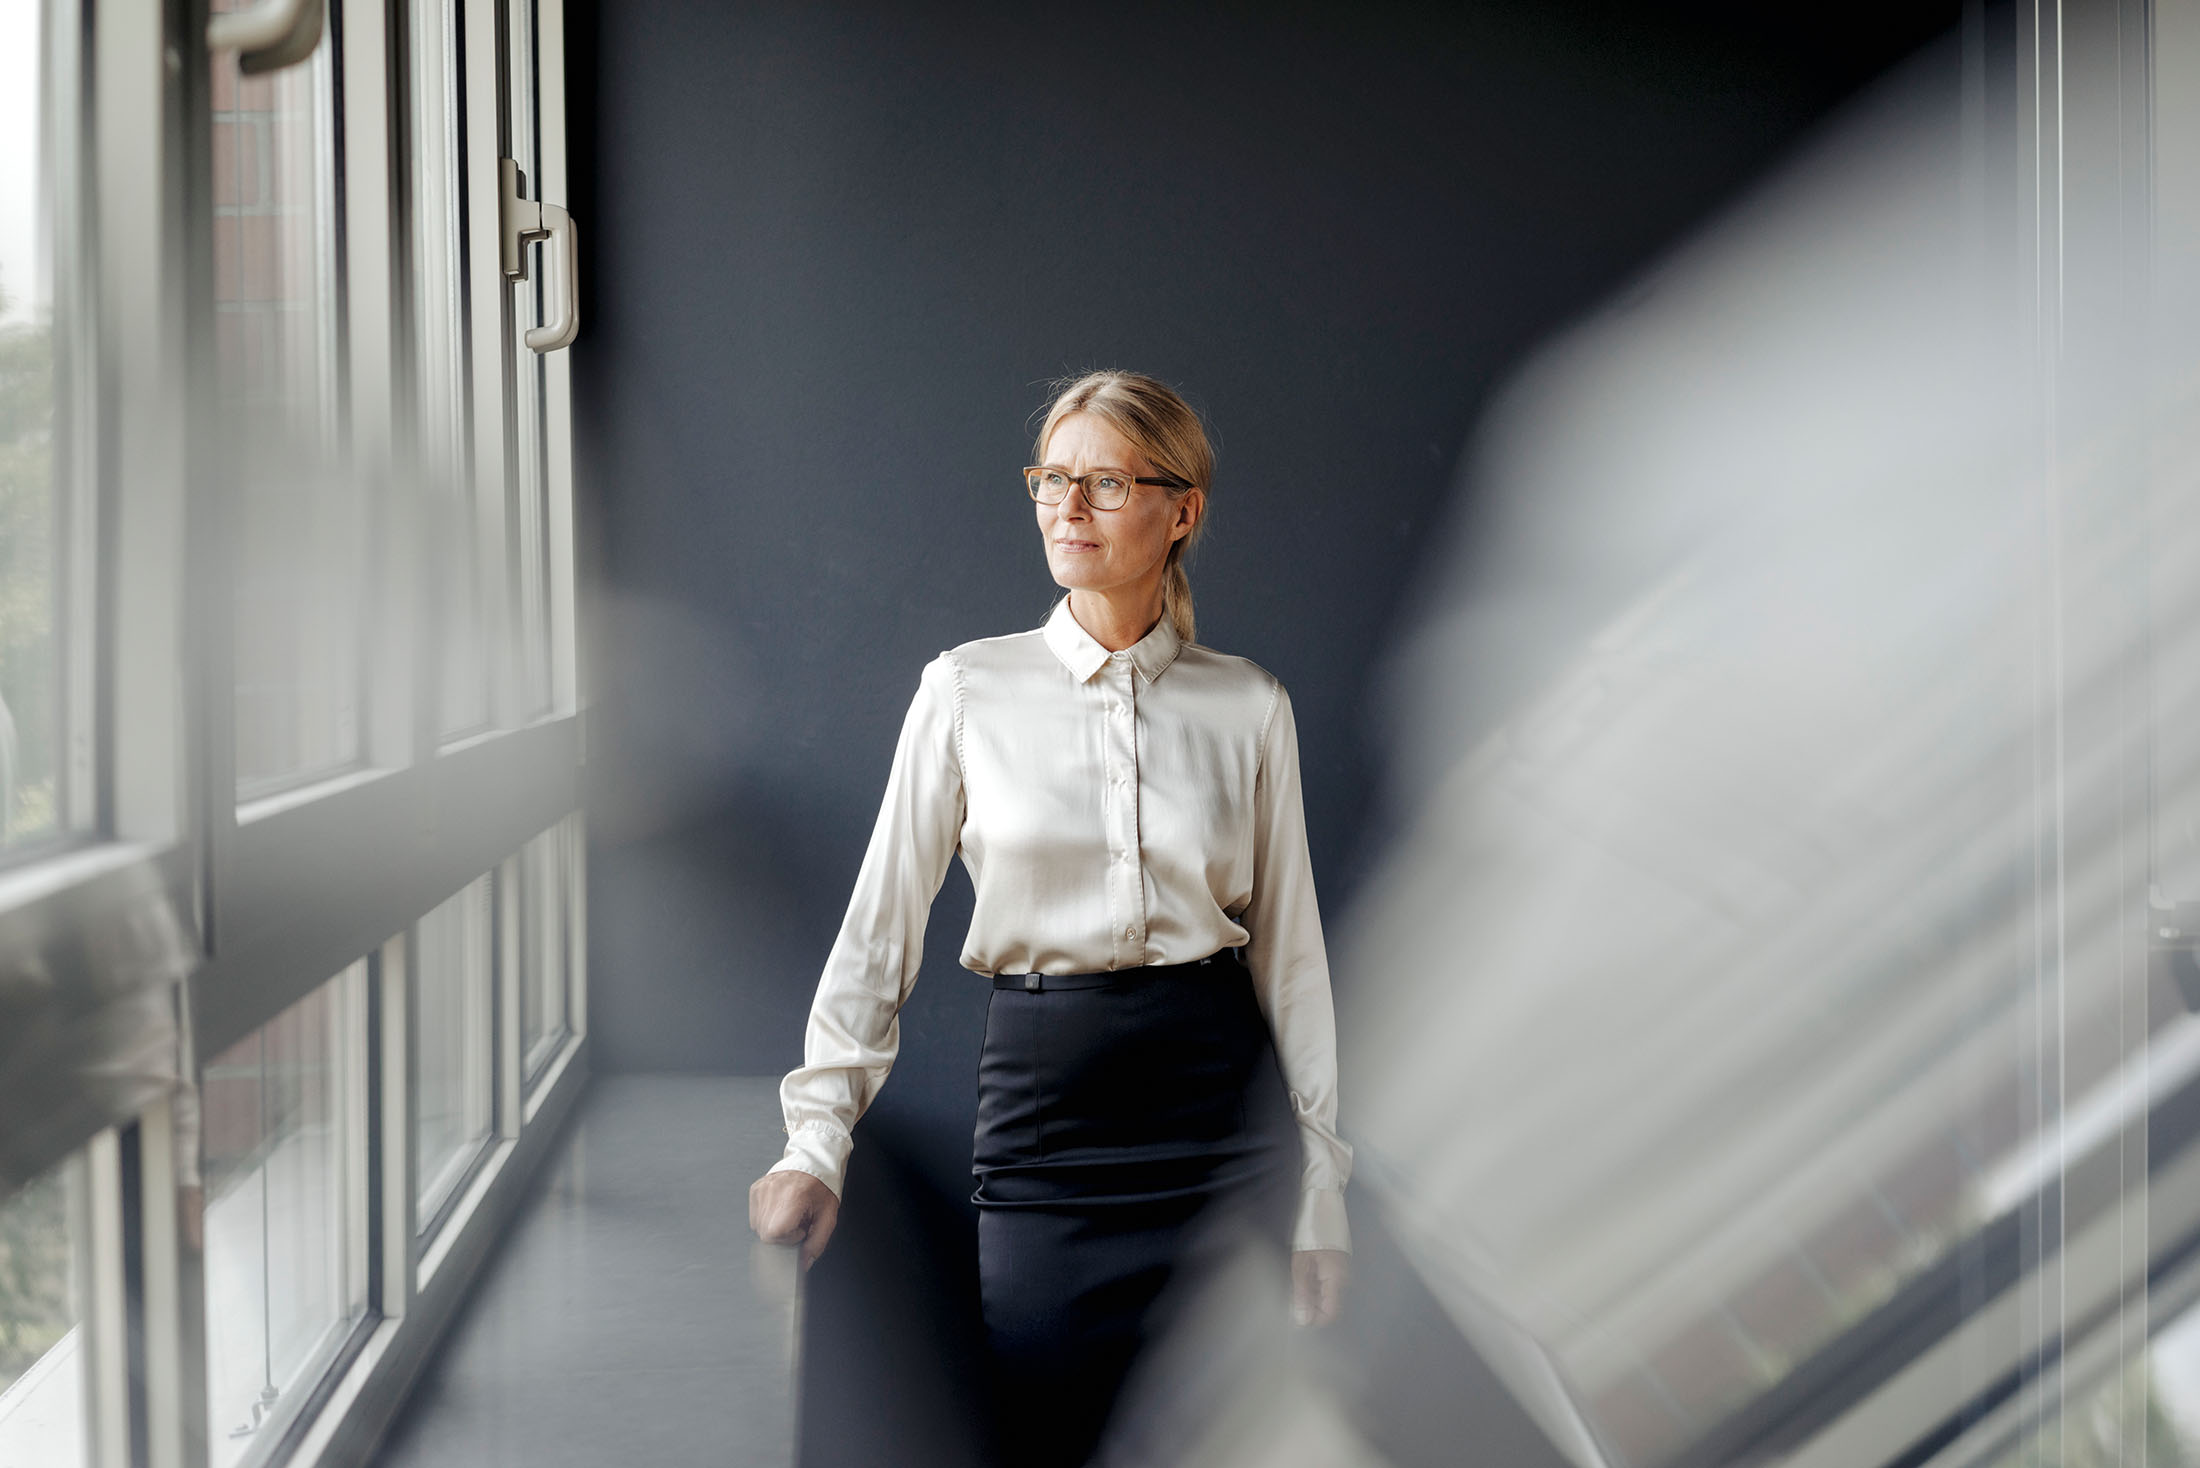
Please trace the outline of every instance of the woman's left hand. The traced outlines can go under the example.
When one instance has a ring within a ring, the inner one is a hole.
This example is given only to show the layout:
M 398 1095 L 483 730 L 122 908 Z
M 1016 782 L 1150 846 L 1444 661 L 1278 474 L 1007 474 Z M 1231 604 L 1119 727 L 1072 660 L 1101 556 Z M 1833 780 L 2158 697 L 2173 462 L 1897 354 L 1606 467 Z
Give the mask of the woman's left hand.
M 1292 1253 L 1293 1297 L 1293 1322 L 1300 1325 L 1326 1326 L 1338 1319 L 1350 1271 L 1350 1254 L 1342 1250 L 1316 1249 Z

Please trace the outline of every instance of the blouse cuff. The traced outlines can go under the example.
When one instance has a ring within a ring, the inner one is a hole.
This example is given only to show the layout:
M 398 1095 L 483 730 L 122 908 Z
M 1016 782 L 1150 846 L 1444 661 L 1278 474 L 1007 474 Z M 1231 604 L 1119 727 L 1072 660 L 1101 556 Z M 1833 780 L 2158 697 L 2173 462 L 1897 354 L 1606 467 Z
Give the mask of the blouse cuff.
M 799 1125 L 791 1131 L 783 1156 L 769 1171 L 801 1171 L 817 1177 L 838 1197 L 842 1194 L 846 1163 L 852 1147 L 852 1139 L 844 1132 L 825 1124 L 812 1122 Z
M 1341 1188 L 1316 1188 L 1302 1191 L 1293 1233 L 1292 1248 L 1294 1252 L 1325 1249 L 1351 1252 L 1351 1240 Z

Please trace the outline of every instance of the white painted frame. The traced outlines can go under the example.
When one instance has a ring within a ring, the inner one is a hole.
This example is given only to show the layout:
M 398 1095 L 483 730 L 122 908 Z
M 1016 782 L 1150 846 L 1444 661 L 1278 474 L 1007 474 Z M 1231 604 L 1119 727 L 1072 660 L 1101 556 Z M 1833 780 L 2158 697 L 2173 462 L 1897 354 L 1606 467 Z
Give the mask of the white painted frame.
M 87 668 L 69 692 L 82 776 L 66 782 L 90 841 L 0 870 L 0 958 L 49 936 L 124 923 L 149 886 L 166 893 L 201 949 L 187 1011 L 199 1055 L 216 1054 L 363 957 L 372 957 L 353 1056 L 355 1144 L 368 1159 L 352 1263 L 369 1274 L 369 1314 L 304 1417 L 254 1458 L 311 1468 L 365 1464 L 586 1083 L 585 913 L 569 911 L 569 1033 L 529 1087 L 518 1055 L 516 967 L 498 963 L 493 1135 L 440 1227 L 424 1241 L 414 1228 L 412 934 L 420 915 L 548 829 L 572 842 L 571 901 L 585 901 L 576 822 L 580 771 L 568 365 L 561 352 L 547 363 L 547 549 L 552 706 L 546 718 L 514 718 L 508 593 L 505 542 L 513 312 L 496 264 L 496 175 L 504 107 L 500 10 L 493 0 L 464 0 L 458 23 L 464 52 L 473 488 L 488 597 L 493 729 L 444 747 L 436 736 L 437 671 L 421 516 L 398 466 L 405 376 L 391 325 L 406 266 L 399 223 L 408 165 L 390 108 L 403 55 L 401 6 L 342 7 L 343 374 L 352 468 L 372 495 L 361 764 L 239 807 L 234 798 L 226 549 L 215 530 L 223 485 L 210 382 L 204 7 L 96 6 L 84 31 L 86 200 L 71 258 L 87 262 L 73 289 L 88 326 L 72 361 L 86 387 L 67 466 L 86 486 L 69 526 L 68 626 Z M 95 1226 L 93 1395 L 98 1468 L 124 1468 L 137 1434 L 149 1468 L 205 1468 L 204 1262 L 190 1235 L 186 1146 L 169 1103 L 161 1101 L 88 1141 Z M 544 163 L 537 196 L 565 200 L 562 6 L 540 5 Z M 500 891 L 492 924 L 510 925 Z

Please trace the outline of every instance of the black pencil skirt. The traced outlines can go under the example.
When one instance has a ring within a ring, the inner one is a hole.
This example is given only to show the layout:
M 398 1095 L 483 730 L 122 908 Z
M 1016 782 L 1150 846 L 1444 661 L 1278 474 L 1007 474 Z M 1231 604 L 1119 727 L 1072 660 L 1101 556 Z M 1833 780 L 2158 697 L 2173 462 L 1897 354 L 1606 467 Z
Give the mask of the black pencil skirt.
M 1295 1177 L 1287 1102 L 1246 970 L 1232 951 L 1198 963 L 1064 977 L 1006 975 L 995 978 L 981 1057 L 974 1153 L 981 1289 L 1002 1458 L 1017 1468 L 1075 1468 L 1090 1458 L 1140 1347 L 1167 1304 L 1191 1288 L 1208 1242 L 1242 1223 L 1269 1234 L 1286 1233 Z

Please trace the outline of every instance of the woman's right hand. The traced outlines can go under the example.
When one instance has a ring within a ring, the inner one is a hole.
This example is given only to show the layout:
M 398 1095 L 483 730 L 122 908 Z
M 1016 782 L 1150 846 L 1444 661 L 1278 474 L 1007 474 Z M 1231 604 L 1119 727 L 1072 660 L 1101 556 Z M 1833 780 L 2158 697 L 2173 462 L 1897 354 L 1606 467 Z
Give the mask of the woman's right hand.
M 811 1174 L 793 1169 L 765 1173 L 749 1189 L 749 1216 L 752 1229 L 766 1243 L 801 1246 L 801 1263 L 806 1270 L 822 1253 L 836 1225 L 840 1200 L 825 1183 Z

